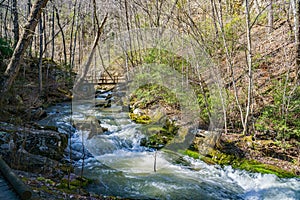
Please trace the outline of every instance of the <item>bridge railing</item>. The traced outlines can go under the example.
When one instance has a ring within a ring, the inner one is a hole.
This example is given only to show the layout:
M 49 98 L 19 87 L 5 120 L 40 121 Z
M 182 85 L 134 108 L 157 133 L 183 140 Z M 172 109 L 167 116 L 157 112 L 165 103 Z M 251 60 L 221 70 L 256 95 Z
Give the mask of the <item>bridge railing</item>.
M 91 83 L 100 85 L 103 84 L 116 84 L 121 82 L 125 82 L 126 81 L 125 77 L 117 76 L 110 77 L 106 76 L 101 76 L 100 78 L 92 76 L 86 76 L 85 80 Z

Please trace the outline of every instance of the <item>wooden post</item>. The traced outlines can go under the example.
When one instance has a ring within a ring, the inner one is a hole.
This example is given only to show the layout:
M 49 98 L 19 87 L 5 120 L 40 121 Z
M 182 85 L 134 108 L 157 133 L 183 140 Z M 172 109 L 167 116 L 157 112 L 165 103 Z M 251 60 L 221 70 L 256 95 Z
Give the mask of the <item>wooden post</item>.
M 20 179 L 11 169 L 5 162 L 0 155 L 0 170 L 2 174 L 8 182 L 12 185 L 14 189 L 23 200 L 27 200 L 31 198 L 33 193 L 33 191 L 28 186 L 23 183 Z
M 154 159 L 154 172 L 156 172 L 156 160 L 157 154 L 157 150 L 155 150 Z

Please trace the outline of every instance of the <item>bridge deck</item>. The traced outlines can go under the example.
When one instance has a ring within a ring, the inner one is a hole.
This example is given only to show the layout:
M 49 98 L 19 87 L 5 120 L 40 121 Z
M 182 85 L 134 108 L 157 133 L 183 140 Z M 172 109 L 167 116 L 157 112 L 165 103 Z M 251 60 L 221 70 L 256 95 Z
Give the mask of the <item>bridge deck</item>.
M 7 182 L 4 178 L 0 172 L 0 199 L 7 200 L 18 200 L 20 199 L 17 194 L 16 194 L 11 186 Z
M 125 82 L 126 81 L 125 77 L 120 77 L 116 76 L 110 77 L 99 77 L 101 78 L 90 76 L 86 76 L 86 80 L 90 83 L 92 83 L 96 85 L 115 85 L 119 83 Z

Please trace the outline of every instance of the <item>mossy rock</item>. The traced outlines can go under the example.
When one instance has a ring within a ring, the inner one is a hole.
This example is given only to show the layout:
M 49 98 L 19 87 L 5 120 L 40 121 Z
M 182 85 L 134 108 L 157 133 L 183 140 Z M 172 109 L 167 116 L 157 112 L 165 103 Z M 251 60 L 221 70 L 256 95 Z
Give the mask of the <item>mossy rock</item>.
M 195 159 L 199 159 L 200 158 L 200 154 L 197 152 L 189 150 L 179 150 L 178 152 L 182 154 L 186 155 Z
M 153 125 L 149 124 L 151 125 L 147 125 L 141 128 L 141 132 L 146 135 L 150 135 L 157 134 L 164 132 L 168 131 L 167 130 L 159 125 Z
M 141 130 L 143 134 L 148 136 L 141 141 L 141 146 L 144 146 L 152 148 L 159 149 L 165 146 L 169 140 L 173 139 L 171 138 L 169 138 L 166 129 L 160 126 L 156 125 L 149 125 L 147 126 L 142 128 Z
M 157 149 L 159 149 L 163 147 L 167 144 L 168 140 L 169 139 L 165 136 L 158 134 L 154 135 L 153 135 L 149 137 L 147 141 L 146 146 Z
M 147 124 L 151 123 L 151 120 L 149 116 L 147 115 L 142 115 L 140 116 L 133 113 L 129 113 L 129 117 L 132 118 L 130 119 L 139 124 Z
M 147 136 L 146 138 L 142 140 L 141 145 L 144 146 L 152 148 L 159 149 L 163 147 L 171 141 L 172 141 L 176 134 L 177 134 L 178 128 L 172 123 L 167 120 L 164 125 L 151 124 L 144 127 L 143 127 L 141 131 Z
M 274 174 L 279 177 L 282 178 L 288 178 L 295 177 L 296 175 L 290 172 L 284 170 L 278 167 L 272 165 L 264 164 L 254 160 L 248 160 L 244 159 L 240 161 L 242 162 L 238 162 L 233 165 L 234 168 L 236 168 L 248 171 L 260 173 L 265 174 Z
M 179 150 L 179 154 L 180 153 L 187 155 L 195 159 L 200 159 L 208 164 L 217 164 L 222 166 L 229 165 L 236 169 L 244 170 L 257 173 L 268 174 L 273 174 L 281 178 L 286 178 L 297 177 L 296 175 L 291 172 L 286 171 L 278 167 L 272 165 L 264 164 L 254 160 L 248 160 L 244 158 L 237 158 L 233 155 L 229 155 L 221 152 L 217 150 L 215 150 L 204 156 L 200 154 L 197 152 L 189 150 Z
M 78 189 L 82 187 L 86 187 L 88 184 L 92 183 L 92 180 L 91 179 L 83 178 L 85 177 L 80 178 L 82 177 L 78 177 L 74 179 L 69 181 L 68 179 L 64 178 L 62 179 L 60 183 L 57 187 L 60 189 L 67 190 L 73 190 Z
M 226 154 L 217 150 L 211 150 L 208 154 L 207 156 L 212 158 L 212 160 L 216 163 L 220 165 L 229 165 L 233 163 L 236 159 L 234 155 Z

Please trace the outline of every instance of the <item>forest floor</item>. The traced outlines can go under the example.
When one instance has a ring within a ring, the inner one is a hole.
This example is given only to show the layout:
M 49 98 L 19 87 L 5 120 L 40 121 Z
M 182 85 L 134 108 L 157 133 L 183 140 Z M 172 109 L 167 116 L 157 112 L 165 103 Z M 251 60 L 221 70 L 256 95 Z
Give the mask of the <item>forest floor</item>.
M 284 95 L 285 89 L 290 88 L 286 92 L 292 96 L 292 91 L 296 91 L 299 86 L 299 72 L 296 66 L 295 57 L 296 47 L 292 36 L 287 34 L 291 29 L 288 21 L 282 20 L 276 20 L 273 31 L 269 32 L 265 26 L 255 25 L 252 30 L 253 56 L 253 76 L 254 80 L 253 97 L 253 119 L 254 123 L 252 124 L 248 135 L 238 134 L 242 131 L 235 130 L 231 131 L 227 134 L 222 134 L 221 142 L 224 144 L 223 147 L 228 146 L 241 152 L 244 157 L 250 160 L 254 160 L 267 165 L 275 166 L 279 168 L 290 172 L 295 175 L 300 176 L 300 148 L 299 137 L 295 136 L 283 139 L 277 136 L 281 134 L 279 128 L 275 128 L 280 122 L 279 118 L 281 117 L 280 110 L 284 105 L 285 98 L 289 98 Z M 246 54 L 242 51 L 234 55 L 235 65 L 235 73 L 237 78 L 237 85 L 245 90 L 241 85 L 246 85 L 248 77 L 244 75 L 243 67 Z M 298 112 L 296 111 L 287 121 L 298 121 L 299 117 Z M 268 125 L 261 130 L 255 126 L 255 123 L 260 124 L 259 120 Z M 241 44 L 245 43 L 246 38 L 240 37 Z M 270 113 L 260 118 L 264 111 Z M 225 58 L 222 65 L 225 70 L 226 68 Z M 234 117 L 230 120 L 234 121 L 240 119 Z M 285 134 L 293 131 L 286 129 Z M 298 98 L 296 93 L 295 100 Z M 234 93 L 232 88 L 230 92 Z
M 229 133 L 227 134 L 222 134 L 221 139 L 221 146 L 220 150 L 226 153 L 233 154 L 239 152 L 240 155 L 248 160 L 253 160 L 265 165 L 267 169 L 267 166 L 273 166 L 277 168 L 287 172 L 292 175 L 300 177 L 300 156 L 299 158 L 300 147 L 298 143 L 294 140 L 288 141 L 278 141 L 274 138 L 270 137 L 265 138 L 266 135 L 264 134 L 257 133 L 256 136 L 246 136 L 239 134 Z M 236 151 L 233 153 L 232 150 Z

